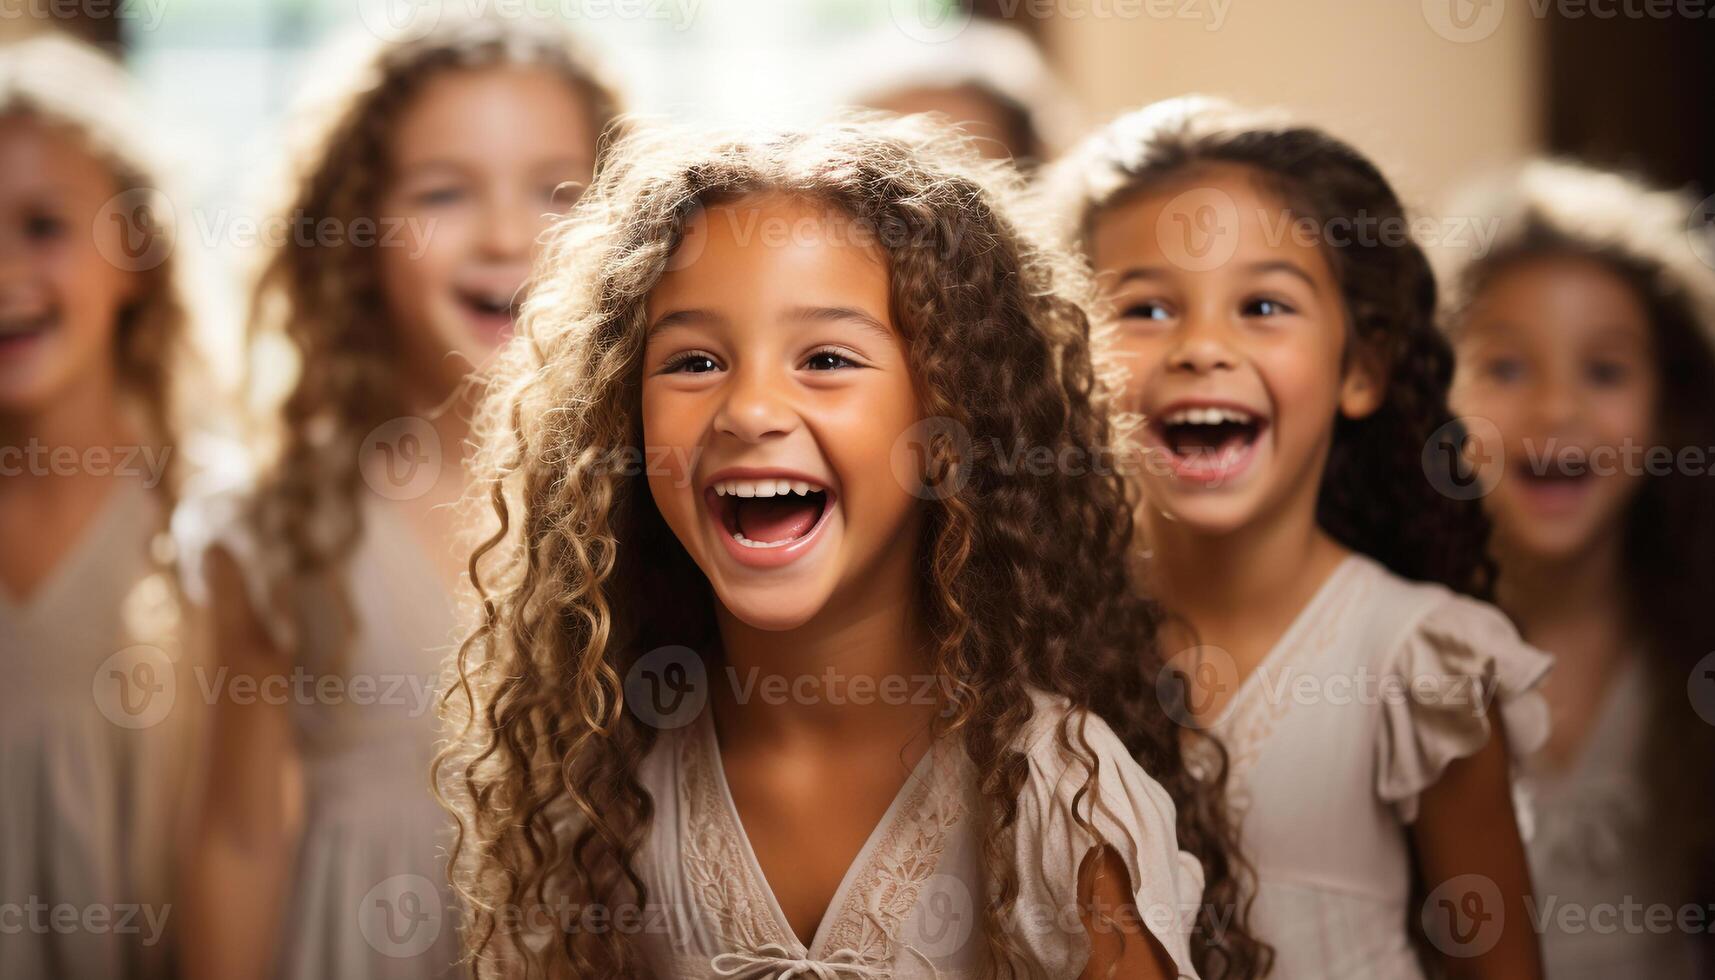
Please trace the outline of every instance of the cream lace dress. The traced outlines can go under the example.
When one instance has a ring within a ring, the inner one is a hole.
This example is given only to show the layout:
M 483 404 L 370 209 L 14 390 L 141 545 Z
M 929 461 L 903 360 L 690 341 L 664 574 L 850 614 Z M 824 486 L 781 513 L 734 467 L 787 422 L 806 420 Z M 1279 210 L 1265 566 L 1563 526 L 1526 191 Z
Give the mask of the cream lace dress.
M 0 827 L 0 902 L 8 915 L 0 923 L 0 978 L 65 978 L 98 980 L 169 977 L 171 916 L 170 862 L 185 787 L 196 775 L 190 754 L 197 715 L 191 671 L 180 640 L 178 605 L 169 575 L 150 562 L 149 543 L 161 519 L 152 491 L 129 479 L 119 484 L 48 579 L 24 600 L 0 592 Z
M 1641 656 L 1635 656 L 1620 671 L 1583 746 L 1565 768 L 1553 768 L 1539 758 L 1531 760 L 1525 775 L 1535 803 L 1535 830 L 1529 849 L 1548 980 L 1592 980 L 1634 976 L 1662 980 L 1687 980 L 1698 975 L 1696 936 L 1681 930 L 1677 919 L 1692 890 L 1669 849 L 1657 837 L 1659 822 L 1652 819 L 1643 769 L 1650 707 L 1647 674 Z
M 292 589 L 293 614 L 266 622 L 280 648 L 299 651 L 300 669 L 291 707 L 306 780 L 305 816 L 295 875 L 280 932 L 280 960 L 275 976 L 292 980 L 407 980 L 463 976 L 459 969 L 458 913 L 444 865 L 453 824 L 430 790 L 430 771 L 438 733 L 436 693 L 442 659 L 456 644 L 454 600 L 435 573 L 436 564 L 410 525 L 384 499 L 363 494 L 363 534 L 346 570 L 357 631 L 345 638 L 335 596 L 309 586 Z M 244 571 L 252 605 L 266 616 L 271 583 L 280 580 L 279 556 L 262 552 L 241 522 L 242 491 L 226 490 L 188 501 L 174 518 L 174 533 L 186 558 L 187 590 L 194 598 L 206 595 L 199 559 L 213 543 L 225 547 Z
M 649 891 L 642 945 L 656 977 L 677 979 L 738 978 L 745 980 L 922 980 L 970 977 L 985 943 L 978 924 L 983 896 L 980 847 L 972 817 L 977 791 L 969 760 L 956 740 L 943 740 L 923 756 L 847 872 L 808 946 L 797 939 L 770 890 L 738 819 L 725 779 L 709 711 L 687 726 L 665 732 L 639 772 L 656 812 L 636 866 Z M 1094 842 L 1074 821 L 1074 808 L 1093 823 L 1124 859 L 1145 921 L 1182 976 L 1196 976 L 1188 954 L 1189 932 L 1203 888 L 1197 860 L 1176 845 L 1174 804 L 1165 791 L 1136 765 L 1103 721 L 1068 711 L 1063 700 L 1036 694 L 1036 715 L 1021 738 L 1029 768 L 1015 827 L 1020 893 L 1012 938 L 1036 976 L 1067 979 L 1079 975 L 1091 951 L 1076 905 L 1076 870 Z M 1098 761 L 1098 792 L 1074 803 L 1087 770 L 1058 746 L 1055 724 L 1074 726 L 1081 722 Z
M 1229 791 L 1244 851 L 1257 871 L 1258 893 L 1251 920 L 1254 933 L 1276 949 L 1274 979 L 1418 980 L 1424 975 L 1407 933 L 1408 917 L 1421 913 L 1412 901 L 1408 825 L 1416 819 L 1419 797 L 1455 759 L 1474 754 L 1490 737 L 1482 689 L 1498 700 L 1511 749 L 1517 756 L 1539 747 L 1548 734 L 1547 704 L 1533 690 L 1552 660 L 1524 644 L 1508 620 L 1495 608 L 1434 585 L 1405 581 L 1366 556 L 1352 555 L 1336 569 L 1212 724 L 1230 750 Z

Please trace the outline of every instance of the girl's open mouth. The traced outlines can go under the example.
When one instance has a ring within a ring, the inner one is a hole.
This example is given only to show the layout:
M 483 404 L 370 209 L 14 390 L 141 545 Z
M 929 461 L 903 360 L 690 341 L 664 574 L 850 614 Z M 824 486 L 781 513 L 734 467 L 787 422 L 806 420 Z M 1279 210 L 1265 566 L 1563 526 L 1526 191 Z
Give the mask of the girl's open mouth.
M 809 536 L 827 513 L 831 502 L 829 490 L 805 481 L 776 478 L 759 479 L 730 479 L 716 482 L 706 491 L 711 510 L 731 538 L 743 547 L 751 549 L 770 549 L 787 547 Z
M 1514 473 L 1524 489 L 1527 497 L 1537 509 L 1548 511 L 1561 511 L 1575 507 L 1594 482 L 1590 467 L 1586 462 L 1552 461 L 1544 465 L 1521 461 L 1513 466 Z
M 0 353 L 23 350 L 33 342 L 40 339 L 58 324 L 58 314 L 55 309 L 49 308 L 36 312 L 22 315 L 12 314 L 0 316 Z
M 454 293 L 461 307 L 482 332 L 492 338 L 502 339 L 511 334 L 518 310 L 520 294 L 516 292 L 504 292 L 466 288 L 455 288 Z
M 1218 481 L 1234 477 L 1248 464 L 1267 425 L 1267 420 L 1246 410 L 1229 406 L 1186 406 L 1169 410 L 1150 422 L 1150 428 L 1160 446 L 1168 454 L 1175 476 L 1195 480 Z

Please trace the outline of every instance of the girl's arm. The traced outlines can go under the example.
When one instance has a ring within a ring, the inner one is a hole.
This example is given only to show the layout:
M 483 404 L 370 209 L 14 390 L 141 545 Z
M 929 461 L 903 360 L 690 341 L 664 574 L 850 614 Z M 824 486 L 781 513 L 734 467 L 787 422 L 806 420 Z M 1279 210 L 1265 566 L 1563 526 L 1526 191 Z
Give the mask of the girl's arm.
M 224 549 L 216 548 L 207 555 L 217 685 L 211 715 L 206 776 L 201 798 L 193 808 L 193 832 L 181 854 L 183 964 L 186 980 L 218 980 L 269 975 L 274 961 L 278 921 L 285 904 L 302 818 L 303 775 L 292 729 L 289 698 L 252 696 L 268 677 L 282 675 L 292 661 L 271 642 L 248 598 L 238 566 Z M 227 696 L 234 684 L 251 685 L 241 698 Z
M 1125 863 L 1111 847 L 1090 850 L 1080 866 L 1078 891 L 1081 917 L 1091 943 L 1091 954 L 1080 980 L 1106 980 L 1110 978 L 1138 978 L 1142 980 L 1167 980 L 1177 975 L 1169 956 L 1146 927 L 1138 912 Z
M 1412 831 L 1425 887 L 1432 896 L 1439 885 L 1466 875 L 1479 891 L 1455 886 L 1444 914 L 1451 917 L 1451 942 L 1436 936 L 1449 977 L 1518 980 L 1540 980 L 1543 974 L 1539 941 L 1528 908 L 1531 889 L 1528 866 L 1512 801 L 1510 762 L 1500 714 L 1491 707 L 1489 714 L 1492 736 L 1477 754 L 1452 761 L 1437 782 L 1421 794 L 1419 815 Z M 1484 925 L 1499 917 L 1498 934 Z M 1501 908 L 1491 908 L 1497 890 Z

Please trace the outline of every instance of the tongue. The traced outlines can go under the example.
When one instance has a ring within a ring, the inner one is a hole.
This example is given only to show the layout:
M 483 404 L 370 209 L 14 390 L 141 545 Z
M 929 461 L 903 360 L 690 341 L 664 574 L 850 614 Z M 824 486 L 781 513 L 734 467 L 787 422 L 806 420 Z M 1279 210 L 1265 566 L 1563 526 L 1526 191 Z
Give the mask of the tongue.
M 1186 427 L 1191 431 L 1180 431 L 1175 438 L 1175 451 L 1181 455 L 1210 454 L 1229 448 L 1240 448 L 1248 441 L 1251 431 L 1241 426 L 1222 425 L 1202 427 Z
M 753 541 L 770 543 L 799 538 L 810 531 L 820 513 L 818 500 L 792 495 L 738 500 L 735 513 L 737 528 L 744 537 Z

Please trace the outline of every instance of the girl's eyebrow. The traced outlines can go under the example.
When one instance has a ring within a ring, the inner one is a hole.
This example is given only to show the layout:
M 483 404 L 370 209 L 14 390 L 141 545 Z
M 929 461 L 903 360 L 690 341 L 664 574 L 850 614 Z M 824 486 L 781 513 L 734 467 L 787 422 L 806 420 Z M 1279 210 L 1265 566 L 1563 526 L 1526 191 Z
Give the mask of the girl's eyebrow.
M 649 325 L 647 333 L 668 327 L 701 323 L 716 326 L 728 324 L 726 318 L 715 311 L 695 308 L 671 310 L 657 318 Z
M 1150 266 L 1139 266 L 1125 269 L 1118 276 L 1116 284 L 1123 285 L 1129 282 L 1139 280 L 1157 280 L 1166 278 L 1166 271 L 1160 267 Z
M 417 177 L 427 173 L 431 174 L 440 171 L 445 171 L 458 176 L 463 176 L 465 172 L 465 167 L 456 161 L 440 158 L 430 158 L 425 160 L 415 161 L 398 168 L 396 176 L 400 179 Z
M 589 157 L 583 156 L 563 155 L 536 161 L 531 166 L 535 171 L 557 171 L 569 169 L 579 170 L 593 167 L 593 162 Z
M 785 319 L 806 323 L 838 321 L 847 321 L 891 339 L 893 335 L 887 327 L 870 314 L 854 307 L 796 306 L 785 311 Z M 729 321 L 721 314 L 712 310 L 697 308 L 687 308 L 667 312 L 655 319 L 647 329 L 651 332 L 668 327 L 693 324 L 704 324 L 717 327 L 727 325 Z
M 868 313 L 855 307 L 837 306 L 830 307 L 816 306 L 798 306 L 787 311 L 787 318 L 803 322 L 849 321 L 860 327 L 873 331 L 891 340 L 894 335 L 884 324 Z
M 1301 280 L 1315 293 L 1320 293 L 1317 284 L 1307 271 L 1297 264 L 1289 261 L 1276 259 L 1255 262 L 1244 267 L 1244 271 L 1256 275 L 1278 272 L 1282 272 L 1296 277 Z

